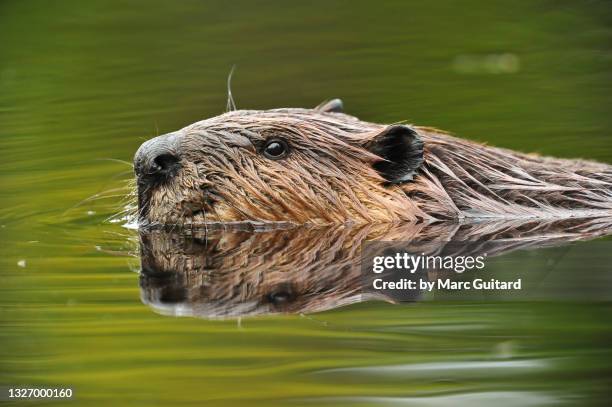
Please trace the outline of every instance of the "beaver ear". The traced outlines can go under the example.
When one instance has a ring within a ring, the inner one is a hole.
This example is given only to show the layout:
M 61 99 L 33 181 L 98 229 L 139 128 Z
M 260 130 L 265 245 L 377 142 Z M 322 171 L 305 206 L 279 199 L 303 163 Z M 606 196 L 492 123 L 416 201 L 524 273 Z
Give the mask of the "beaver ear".
M 416 171 L 423 164 L 423 143 L 417 132 L 409 127 L 404 125 L 393 125 L 386 128 L 382 131 L 366 142 L 365 147 L 372 153 L 384 159 L 374 163 L 372 167 L 390 183 L 401 183 L 407 181 L 412 180 Z
M 331 112 L 336 113 L 342 113 L 343 111 L 343 103 L 341 99 L 336 98 L 329 101 L 325 101 L 318 105 L 315 109 L 316 110 L 320 112 L 331 113 Z

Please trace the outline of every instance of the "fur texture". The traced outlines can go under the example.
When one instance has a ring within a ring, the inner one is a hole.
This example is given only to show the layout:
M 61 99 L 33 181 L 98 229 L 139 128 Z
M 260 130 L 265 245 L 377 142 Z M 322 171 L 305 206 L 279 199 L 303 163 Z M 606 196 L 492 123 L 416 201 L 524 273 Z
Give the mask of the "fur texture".
M 391 126 L 363 122 L 347 114 L 309 109 L 277 109 L 265 111 L 234 111 L 196 123 L 153 141 L 167 143 L 166 148 L 180 158 L 180 168 L 171 177 L 153 185 L 139 184 L 139 217 L 141 221 L 166 225 L 201 225 L 206 223 L 255 221 L 306 224 L 405 222 L 446 220 L 513 219 L 555 219 L 612 216 L 612 166 L 589 161 L 557 159 L 524 154 L 453 137 L 439 130 L 423 127 L 408 127 L 419 137 L 397 144 L 387 144 L 388 149 L 371 148 Z M 261 153 L 269 138 L 282 138 L 290 147 L 289 155 L 280 160 L 271 160 Z M 424 145 L 421 161 L 415 154 L 399 165 L 388 165 L 411 153 L 411 143 Z M 382 168 L 406 171 L 405 178 L 380 172 Z M 380 151 L 390 154 L 387 158 Z

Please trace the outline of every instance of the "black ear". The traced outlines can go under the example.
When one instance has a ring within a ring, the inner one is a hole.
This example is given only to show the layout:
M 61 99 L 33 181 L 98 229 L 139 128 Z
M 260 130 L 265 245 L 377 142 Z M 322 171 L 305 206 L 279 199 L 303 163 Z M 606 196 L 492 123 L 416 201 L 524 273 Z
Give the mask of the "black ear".
M 331 99 L 333 100 L 323 102 L 316 107 L 315 106 L 315 110 L 322 112 L 327 112 L 342 113 L 343 111 L 343 103 L 341 99 Z
M 365 146 L 370 152 L 379 156 L 383 159 L 373 164 L 373 168 L 390 183 L 401 183 L 407 181 L 412 180 L 416 171 L 423 164 L 423 143 L 416 131 L 405 125 L 393 125 L 386 128 L 367 142 Z

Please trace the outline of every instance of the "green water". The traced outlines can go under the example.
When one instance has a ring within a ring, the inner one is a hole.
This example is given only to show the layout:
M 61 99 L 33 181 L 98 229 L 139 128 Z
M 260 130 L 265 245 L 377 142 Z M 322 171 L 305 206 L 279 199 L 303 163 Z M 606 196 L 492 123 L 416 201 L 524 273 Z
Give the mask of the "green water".
M 395 305 L 382 302 L 365 302 L 312 314 L 273 315 L 227 320 L 165 316 L 141 302 L 137 233 L 105 220 L 119 209 L 124 182 L 131 177 L 130 166 L 110 159 L 130 161 L 137 147 L 146 139 L 225 111 L 227 73 L 236 65 L 232 87 L 238 108 L 309 107 L 334 97 L 342 97 L 348 112 L 368 121 L 393 122 L 402 120 L 447 129 L 458 135 L 513 149 L 612 162 L 612 48 L 612 14 L 609 2 L 502 1 L 364 2 L 246 2 L 2 1 L 0 11 L 0 385 L 72 386 L 79 404 L 88 405 L 452 405 L 606 405 L 611 382 L 612 338 L 609 296 L 596 295 L 571 279 L 559 280 L 578 294 L 537 301 L 428 301 Z M 584 242 L 583 261 L 574 263 L 573 273 L 585 276 L 599 274 L 588 287 L 609 287 L 609 259 Z

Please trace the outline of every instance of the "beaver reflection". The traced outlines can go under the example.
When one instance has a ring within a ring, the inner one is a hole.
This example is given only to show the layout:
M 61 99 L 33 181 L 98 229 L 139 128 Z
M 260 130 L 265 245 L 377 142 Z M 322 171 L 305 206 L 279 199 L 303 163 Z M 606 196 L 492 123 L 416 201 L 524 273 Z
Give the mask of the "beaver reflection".
M 462 255 L 484 253 L 493 256 L 517 249 L 559 245 L 571 241 L 589 239 L 612 232 L 612 219 L 592 219 L 545 223 L 527 222 L 502 222 L 471 224 L 416 224 L 302 228 L 262 231 L 204 231 L 185 234 L 154 230 L 140 234 L 142 271 L 140 280 L 142 301 L 160 313 L 179 316 L 196 316 L 206 318 L 230 318 L 255 315 L 285 313 L 310 313 L 327 310 L 353 303 L 376 299 L 393 302 L 419 299 L 420 292 L 403 292 L 401 298 L 395 293 L 372 292 L 363 288 L 369 283 L 363 278 L 360 268 L 361 245 L 367 240 L 390 241 L 412 241 L 411 246 L 417 253 L 452 255 L 449 251 L 461 251 Z M 429 280 L 440 277 L 440 272 L 428 270 Z M 457 245 L 456 241 L 472 241 L 468 244 Z
M 372 228 L 296 229 L 253 232 L 244 231 L 220 231 L 196 233 L 189 235 L 152 231 L 141 236 L 142 273 L 141 278 L 142 297 L 144 301 L 163 313 L 179 315 L 194 315 L 213 318 L 275 313 L 313 312 L 337 307 L 348 303 L 360 301 L 360 272 L 356 265 L 361 241 L 372 232 Z

